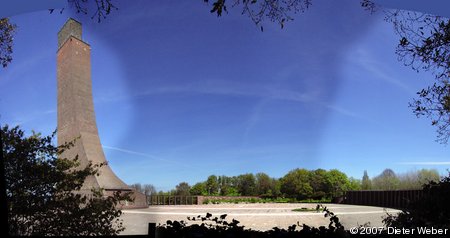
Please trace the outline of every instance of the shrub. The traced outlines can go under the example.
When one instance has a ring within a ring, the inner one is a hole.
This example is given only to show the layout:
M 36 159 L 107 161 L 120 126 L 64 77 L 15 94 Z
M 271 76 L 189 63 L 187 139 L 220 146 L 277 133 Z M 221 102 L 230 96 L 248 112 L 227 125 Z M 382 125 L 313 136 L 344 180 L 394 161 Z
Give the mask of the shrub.
M 70 147 L 73 143 L 58 147 L 52 146 L 52 140 L 55 134 L 46 137 L 36 134 L 26 137 L 19 127 L 10 128 L 5 126 L 1 128 L 1 141 L 3 160 L 5 168 L 6 196 L 7 200 L 9 235 L 67 236 L 90 235 L 115 235 L 124 229 L 121 222 L 118 218 L 122 213 L 115 207 L 120 200 L 129 199 L 128 195 L 124 196 L 118 193 L 113 196 L 104 198 L 101 190 L 96 190 L 89 198 L 78 193 L 87 176 L 94 176 L 97 172 L 97 168 L 102 165 L 90 165 L 80 170 L 77 159 L 57 158 L 62 152 Z
M 388 214 L 383 221 L 387 226 L 403 227 L 408 228 L 424 227 L 445 228 L 450 228 L 450 205 L 448 201 L 450 201 L 450 172 L 448 176 L 443 178 L 438 182 L 431 181 L 423 187 L 424 194 L 422 198 L 409 204 L 407 208 L 397 215 Z

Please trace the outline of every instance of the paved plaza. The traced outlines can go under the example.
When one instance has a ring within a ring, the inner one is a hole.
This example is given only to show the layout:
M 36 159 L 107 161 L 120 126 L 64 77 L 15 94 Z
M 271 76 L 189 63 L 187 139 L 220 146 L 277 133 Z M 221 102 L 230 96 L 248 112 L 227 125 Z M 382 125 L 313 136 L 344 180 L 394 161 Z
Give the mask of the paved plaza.
M 186 220 L 188 216 L 204 215 L 208 212 L 215 216 L 219 216 L 223 214 L 227 214 L 226 220 L 231 221 L 233 218 L 240 221 L 240 225 L 256 230 L 269 230 L 273 227 L 286 228 L 290 225 L 298 223 L 317 227 L 323 225 L 327 226 L 329 223 L 329 219 L 324 217 L 323 213 L 314 211 L 296 212 L 291 210 L 298 208 L 315 208 L 317 204 L 305 204 L 298 203 L 294 204 L 274 203 L 258 203 L 254 204 L 219 204 L 197 205 L 154 206 L 144 209 L 136 209 L 124 210 L 122 217 L 126 230 L 120 234 L 125 235 L 138 235 L 147 234 L 148 224 L 150 222 L 163 224 L 168 220 L 183 220 L 191 224 L 195 224 L 195 222 Z M 386 212 L 393 213 L 400 212 L 398 210 L 379 207 L 335 204 L 323 204 L 337 215 L 342 223 L 347 229 L 370 222 L 370 226 L 382 226 L 382 217 L 386 216 Z

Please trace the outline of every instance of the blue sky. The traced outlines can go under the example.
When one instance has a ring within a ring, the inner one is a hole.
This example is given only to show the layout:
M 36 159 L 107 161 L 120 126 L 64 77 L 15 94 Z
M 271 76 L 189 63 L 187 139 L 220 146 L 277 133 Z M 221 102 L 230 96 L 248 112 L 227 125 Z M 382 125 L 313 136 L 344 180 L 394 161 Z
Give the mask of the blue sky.
M 5 69 L 0 69 L 0 118 L 1 122 L 48 134 L 56 128 L 56 62 L 57 32 L 69 16 L 83 22 L 83 39 L 92 46 L 92 73 L 94 101 L 99 132 L 106 156 L 113 170 L 128 184 L 137 182 L 154 184 L 159 189 L 168 190 L 183 180 L 191 184 L 204 180 L 211 174 L 232 176 L 244 173 L 265 172 L 274 177 L 280 177 L 294 168 L 336 168 L 356 178 L 361 178 L 365 169 L 371 177 L 378 175 L 385 167 L 400 172 L 423 168 L 436 168 L 443 175 L 450 164 L 447 146 L 435 142 L 436 134 L 428 119 L 415 117 L 408 105 L 418 90 L 433 82 L 430 74 L 416 72 L 398 62 L 394 51 L 398 39 L 389 23 L 384 22 L 382 13 L 371 15 L 360 7 L 358 1 L 346 1 L 318 0 L 305 12 L 294 15 L 294 21 L 288 23 L 284 29 L 275 24 L 264 22 L 264 33 L 237 9 L 230 9 L 230 13 L 220 18 L 209 12 L 210 7 L 201 1 L 135 1 L 118 1 L 119 10 L 100 23 L 70 11 L 50 15 L 46 10 L 11 17 L 18 27 L 14 42 L 13 62 Z

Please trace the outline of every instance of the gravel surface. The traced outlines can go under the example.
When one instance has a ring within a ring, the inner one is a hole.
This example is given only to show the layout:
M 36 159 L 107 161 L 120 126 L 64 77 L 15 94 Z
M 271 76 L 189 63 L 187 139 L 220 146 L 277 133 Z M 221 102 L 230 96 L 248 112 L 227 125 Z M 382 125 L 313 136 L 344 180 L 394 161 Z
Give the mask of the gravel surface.
M 253 204 L 217 204 L 199 205 L 153 206 L 146 209 L 142 209 L 124 210 L 122 217 L 126 230 L 120 234 L 125 235 L 140 235 L 147 234 L 148 226 L 148 222 L 164 224 L 168 220 L 184 220 L 189 224 L 193 224 L 197 222 L 187 220 L 187 217 L 202 215 L 203 217 L 208 212 L 215 216 L 219 216 L 223 214 L 227 214 L 226 220 L 231 221 L 233 218 L 240 221 L 240 225 L 256 230 L 269 230 L 274 227 L 285 228 L 293 224 L 299 223 L 317 227 L 323 225 L 327 226 L 329 223 L 329 219 L 324 217 L 323 213 L 314 211 L 296 212 L 291 210 L 298 208 L 315 208 L 317 204 L 312 204 L 298 203 L 294 204 L 278 203 L 257 203 Z M 399 212 L 399 210 L 378 207 L 337 204 L 323 204 L 337 215 L 342 223 L 347 229 L 370 222 L 370 226 L 382 226 L 382 217 L 386 215 L 386 212 L 393 213 Z

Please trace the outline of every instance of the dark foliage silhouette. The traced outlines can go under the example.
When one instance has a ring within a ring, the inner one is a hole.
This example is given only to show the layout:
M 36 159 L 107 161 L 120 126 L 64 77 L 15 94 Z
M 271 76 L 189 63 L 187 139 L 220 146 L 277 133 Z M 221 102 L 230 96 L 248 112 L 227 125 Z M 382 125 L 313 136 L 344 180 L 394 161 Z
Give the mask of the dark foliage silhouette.
M 322 211 L 324 212 L 324 216 L 329 218 L 330 222 L 328 226 L 313 227 L 303 224 L 293 224 L 286 229 L 282 229 L 275 227 L 267 231 L 262 231 L 247 229 L 243 226 L 239 225 L 239 221 L 235 219 L 227 220 L 227 214 L 213 217 L 212 213 L 207 213 L 205 216 L 187 217 L 188 222 L 201 222 L 201 224 L 196 224 L 188 225 L 188 223 L 184 221 L 173 221 L 169 220 L 164 224 L 157 227 L 157 237 L 215 237 L 219 238 L 224 237 L 276 237 L 284 238 L 297 237 L 348 237 L 349 233 L 344 228 L 335 214 L 325 207 L 318 205 L 317 208 L 317 212 Z
M 424 195 L 421 199 L 411 203 L 405 210 L 397 215 L 392 214 L 388 214 L 383 221 L 386 225 L 386 226 L 412 228 L 423 227 L 446 228 L 450 229 L 450 204 L 447 202 L 450 201 L 450 172 L 448 176 L 437 182 L 433 181 L 423 186 Z
M 92 13 L 91 18 L 92 19 L 97 19 L 98 22 L 101 22 L 101 20 L 106 18 L 113 10 L 118 10 L 118 8 L 113 4 L 113 0 L 67 0 L 69 7 L 73 7 L 77 13 L 88 14 Z M 53 13 L 55 9 L 49 9 L 49 13 Z M 62 13 L 65 9 L 65 8 L 61 8 L 60 13 Z M 91 12 L 94 11 L 94 13 Z
M 122 212 L 115 206 L 122 200 L 129 199 L 129 195 L 116 193 L 114 196 L 104 197 L 101 190 L 95 190 L 90 196 L 82 195 L 79 191 L 86 177 L 97 174 L 100 165 L 89 165 L 84 168 L 79 168 L 78 159 L 58 158 L 64 150 L 70 149 L 74 142 L 57 147 L 52 145 L 54 134 L 45 137 L 35 133 L 27 137 L 19 127 L 10 128 L 4 125 L 1 129 L 2 153 L 5 165 L 6 191 L 9 233 L 11 235 L 67 236 L 80 235 L 114 235 L 125 229 L 118 218 Z
M 11 23 L 10 22 L 8 18 L 2 18 L 4 19 L 0 19 L 0 64 L 5 68 L 12 61 L 13 45 L 13 38 L 16 27 L 17 26 Z
M 418 12 L 414 12 L 402 10 L 386 11 L 386 20 L 392 23 L 396 32 L 400 37 L 399 43 L 396 50 L 399 60 L 416 71 L 427 71 L 432 73 L 435 78 L 435 82 L 430 86 L 421 90 L 417 94 L 419 97 L 409 104 L 413 111 L 418 117 L 425 116 L 431 119 L 431 124 L 437 127 L 437 141 L 443 143 L 447 143 L 450 136 L 450 86 L 449 82 L 450 76 L 450 20 L 446 18 Z
M 277 23 L 283 28 L 285 23 L 289 21 L 293 20 L 292 13 L 303 12 L 309 8 L 312 4 L 312 0 L 287 0 L 283 1 L 271 0 L 232 0 L 231 3 L 232 7 L 238 6 L 243 8 L 241 11 L 243 15 L 247 15 L 253 22 L 263 30 L 262 22 L 266 20 Z M 218 17 L 222 16 L 223 12 L 228 12 L 227 3 L 225 0 L 215 0 L 212 5 L 211 13 L 216 13 Z M 211 1 L 208 0 L 202 0 L 207 3 Z

